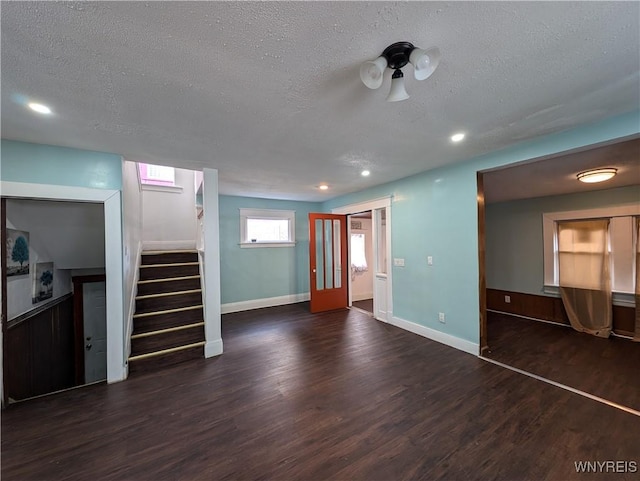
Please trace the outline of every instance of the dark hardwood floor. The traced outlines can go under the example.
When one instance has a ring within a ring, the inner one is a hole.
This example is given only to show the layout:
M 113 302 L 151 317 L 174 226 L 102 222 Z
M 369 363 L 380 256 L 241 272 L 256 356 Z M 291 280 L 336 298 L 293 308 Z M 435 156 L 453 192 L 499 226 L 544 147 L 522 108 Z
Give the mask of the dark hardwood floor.
M 377 321 L 353 309 L 311 316 L 306 303 L 225 315 L 223 319 L 224 354 L 216 358 L 190 361 L 112 385 L 96 385 L 10 406 L 2 415 L 2 480 L 447 480 L 546 480 L 603 479 L 603 474 L 577 474 L 574 461 L 640 461 L 640 418 L 489 363 L 478 358 Z M 638 479 L 638 472 L 607 475 L 607 479 Z
M 352 304 L 353 306 L 361 309 L 370 313 L 373 313 L 373 299 L 364 299 L 366 300 L 353 301 Z
M 489 351 L 484 355 L 492 359 L 634 409 L 640 411 L 640 343 L 612 336 L 606 339 L 578 332 L 569 327 L 549 324 L 493 312 L 488 312 L 488 331 Z

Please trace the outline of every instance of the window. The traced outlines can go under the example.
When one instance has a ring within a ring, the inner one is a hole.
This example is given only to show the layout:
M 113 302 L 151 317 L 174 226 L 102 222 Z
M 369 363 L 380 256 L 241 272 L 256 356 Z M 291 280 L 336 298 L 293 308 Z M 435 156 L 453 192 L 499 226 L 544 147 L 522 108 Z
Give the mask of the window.
M 240 244 L 241 247 L 284 247 L 295 245 L 295 211 L 279 210 L 249 209 L 240 208 L 240 231 L 241 235 Z
M 367 260 L 366 260 L 365 237 L 365 233 L 351 233 L 351 264 L 352 272 L 364 272 L 368 270 Z
M 559 283 L 559 250 L 558 223 L 562 221 L 574 221 L 594 219 L 611 219 L 607 235 L 609 253 L 612 288 L 614 295 L 614 302 L 617 298 L 620 304 L 624 304 L 626 296 L 634 292 L 633 248 L 634 244 L 633 227 L 633 215 L 640 215 L 640 206 L 621 206 L 617 207 L 578 211 L 547 213 L 543 215 L 544 261 L 544 278 L 545 292 L 554 293 Z
M 141 185 L 144 190 L 156 190 L 174 192 L 181 192 L 183 189 L 175 184 L 175 169 L 172 167 L 162 166 L 142 163 L 138 163 L 140 182 Z

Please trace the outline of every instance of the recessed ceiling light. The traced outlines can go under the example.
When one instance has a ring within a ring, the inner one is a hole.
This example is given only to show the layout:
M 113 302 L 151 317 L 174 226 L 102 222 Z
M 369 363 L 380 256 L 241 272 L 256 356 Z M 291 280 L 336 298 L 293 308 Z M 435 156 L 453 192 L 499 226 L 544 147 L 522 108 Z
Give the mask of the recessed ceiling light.
M 361 175 L 365 177 L 370 175 L 370 171 L 368 170 L 363 170 L 361 173 Z
M 593 183 L 602 182 L 610 179 L 617 174 L 617 168 L 603 168 L 582 172 L 577 174 L 577 179 L 582 182 L 589 183 Z
M 330 187 L 327 186 L 329 185 L 323 184 L 319 186 L 319 189 L 322 190 L 326 190 Z
M 31 102 L 27 104 L 29 108 L 34 111 L 43 114 L 51 114 L 51 109 L 45 105 L 37 103 Z
M 463 133 L 457 133 L 453 135 L 452 135 L 450 139 L 454 142 L 458 142 L 462 141 L 465 137 L 465 134 Z

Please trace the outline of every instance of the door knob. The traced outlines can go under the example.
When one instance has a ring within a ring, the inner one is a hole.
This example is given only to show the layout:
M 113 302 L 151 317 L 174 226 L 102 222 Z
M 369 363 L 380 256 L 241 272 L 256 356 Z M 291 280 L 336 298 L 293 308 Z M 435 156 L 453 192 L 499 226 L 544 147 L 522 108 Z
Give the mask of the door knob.
M 315 268 L 311 270 L 313 271 L 311 272 L 316 273 L 316 269 Z
M 92 348 L 92 344 L 88 343 L 90 344 L 87 344 L 86 343 L 85 348 L 87 351 L 91 349 Z

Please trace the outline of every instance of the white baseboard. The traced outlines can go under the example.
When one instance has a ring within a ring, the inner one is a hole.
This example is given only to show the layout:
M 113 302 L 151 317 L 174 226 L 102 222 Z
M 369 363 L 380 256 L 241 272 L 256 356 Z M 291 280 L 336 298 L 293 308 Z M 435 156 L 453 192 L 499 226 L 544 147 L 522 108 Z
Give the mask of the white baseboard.
M 218 339 L 213 341 L 207 341 L 204 347 L 205 358 L 214 357 L 223 354 L 223 343 L 222 339 Z
M 476 356 L 479 356 L 479 344 L 456 337 L 415 323 L 413 322 L 402 319 L 396 317 L 392 317 L 389 323 L 397 327 L 449 346 Z
M 268 307 L 272 307 L 277 306 L 307 301 L 310 299 L 310 294 L 308 293 L 295 294 L 268 298 L 257 299 L 223 304 L 221 306 L 221 313 L 224 314 Z
M 151 250 L 151 251 L 174 250 L 187 250 L 196 249 L 196 240 L 175 240 L 173 241 L 143 241 L 143 250 L 146 251 Z
M 353 293 L 352 296 L 352 301 L 357 301 L 371 299 L 373 298 L 373 292 L 369 293 L 365 293 L 357 294 Z

